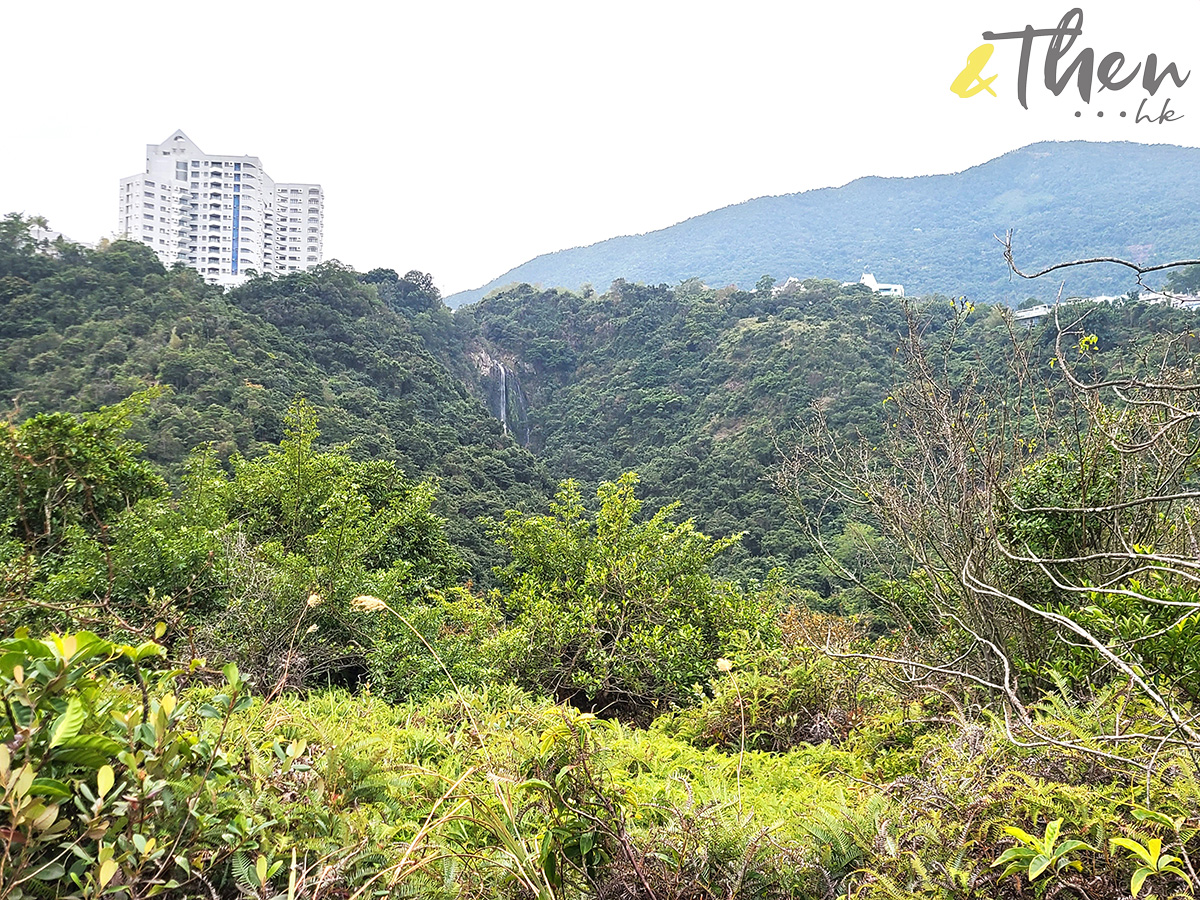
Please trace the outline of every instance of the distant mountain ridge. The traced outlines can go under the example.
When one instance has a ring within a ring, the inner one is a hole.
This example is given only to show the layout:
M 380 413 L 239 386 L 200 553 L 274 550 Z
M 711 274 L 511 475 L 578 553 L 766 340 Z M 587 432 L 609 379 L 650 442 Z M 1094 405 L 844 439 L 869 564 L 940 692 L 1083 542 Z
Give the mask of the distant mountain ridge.
M 541 255 L 507 272 L 482 287 L 446 298 L 451 307 L 476 301 L 500 286 L 516 283 L 575 289 L 588 282 L 601 291 L 619 277 L 632 282 L 676 284 L 694 276 L 715 287 L 733 283 L 748 289 L 765 273 L 781 281 L 790 276 L 857 280 L 864 270 L 873 272 L 881 281 L 902 283 L 909 294 L 943 293 L 1014 304 L 1031 296 L 1052 297 L 1061 280 L 1027 281 L 1010 276 L 995 236 L 1013 228 L 1018 265 L 1027 271 L 1076 257 L 1113 256 L 1155 263 L 1196 256 L 1200 250 L 1200 149 L 1124 142 L 1078 142 L 1035 143 L 955 174 L 908 177 L 863 177 L 840 187 L 758 198 L 700 215 L 660 230 Z M 1122 294 L 1135 287 L 1127 271 L 1112 267 L 1093 267 L 1064 274 L 1068 295 Z

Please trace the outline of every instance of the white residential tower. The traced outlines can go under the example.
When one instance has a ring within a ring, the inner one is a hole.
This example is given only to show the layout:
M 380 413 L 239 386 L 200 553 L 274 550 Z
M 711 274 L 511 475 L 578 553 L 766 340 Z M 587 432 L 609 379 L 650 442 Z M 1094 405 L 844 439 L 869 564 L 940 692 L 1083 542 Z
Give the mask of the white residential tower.
M 199 271 L 208 282 L 226 285 L 238 284 L 253 272 L 285 274 L 309 268 L 323 260 L 323 192 L 320 184 L 275 182 L 264 170 L 258 157 L 205 154 L 180 130 L 159 145 L 147 145 L 145 172 L 120 181 L 118 237 L 140 241 L 152 247 L 166 266 L 180 262 Z

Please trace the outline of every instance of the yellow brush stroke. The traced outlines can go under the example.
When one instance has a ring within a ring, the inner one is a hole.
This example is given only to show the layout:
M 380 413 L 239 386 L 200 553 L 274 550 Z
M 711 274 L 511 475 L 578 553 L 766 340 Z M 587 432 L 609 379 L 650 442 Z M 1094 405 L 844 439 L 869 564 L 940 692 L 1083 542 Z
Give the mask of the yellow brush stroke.
M 990 86 L 997 76 L 993 75 L 985 79 L 982 75 L 982 70 L 989 60 L 994 50 L 994 45 L 990 43 L 985 43 L 972 50 L 968 57 L 966 66 L 953 81 L 950 88 L 958 97 L 967 98 L 972 97 L 984 90 L 988 91 L 992 96 L 997 96 L 996 92 Z

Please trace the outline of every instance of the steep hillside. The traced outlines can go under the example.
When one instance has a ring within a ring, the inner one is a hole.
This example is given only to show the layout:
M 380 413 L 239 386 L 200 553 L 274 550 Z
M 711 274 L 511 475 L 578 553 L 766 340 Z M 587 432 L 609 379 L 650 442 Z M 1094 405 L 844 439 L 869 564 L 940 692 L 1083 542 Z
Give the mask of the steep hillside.
M 737 551 L 723 558 L 726 574 L 762 579 L 772 567 L 781 567 L 790 582 L 828 594 L 832 588 L 794 519 L 794 510 L 767 479 L 818 409 L 838 434 L 876 441 L 889 420 L 888 396 L 900 376 L 899 352 L 909 331 L 905 305 L 855 285 L 843 289 L 837 282 L 809 280 L 802 290 L 775 293 L 707 289 L 694 279 L 675 288 L 618 283 L 604 296 L 515 286 L 456 312 L 464 330 L 479 329 L 473 353 L 480 370 L 477 392 L 557 479 L 573 477 L 590 487 L 630 469 L 639 472 L 645 495 L 657 502 L 681 501 L 681 515 L 695 517 L 701 530 L 718 535 L 747 532 Z M 1087 320 L 1103 359 L 1127 359 L 1131 340 L 1194 327 L 1194 314 L 1159 305 L 1124 303 L 1093 305 Z M 969 314 L 948 364 L 980 373 L 1002 372 L 1012 334 L 1002 306 L 980 304 Z M 955 312 L 946 297 L 913 302 L 931 345 Z M 1048 324 L 1023 334 L 1046 363 L 1054 353 Z
M 844 186 L 752 200 L 702 215 L 661 230 L 539 256 L 507 272 L 477 290 L 452 295 L 447 301 L 452 307 L 477 300 L 498 287 L 520 282 L 575 290 L 586 283 L 603 290 L 616 278 L 649 284 L 675 284 L 694 276 L 715 287 L 732 284 L 749 289 L 765 273 L 781 281 L 790 276 L 856 280 L 866 268 L 882 281 L 902 283 L 911 295 L 937 292 L 1014 305 L 1031 296 L 1050 297 L 1058 283 L 1033 283 L 1010 279 L 995 235 L 1014 229 L 1019 262 L 1026 269 L 1079 257 L 1114 256 L 1157 262 L 1194 256 L 1200 244 L 1200 149 L 1126 143 L 1037 143 L 957 174 L 902 178 L 863 177 Z M 1133 287 L 1127 274 L 1111 267 L 1069 273 L 1067 295 L 1123 294 Z
M 746 532 L 740 547 L 720 558 L 725 574 L 757 580 L 779 567 L 790 582 L 829 595 L 836 592 L 768 477 L 817 408 L 841 434 L 879 435 L 907 322 L 903 305 L 859 287 L 814 279 L 782 293 L 705 288 L 697 278 L 673 288 L 616 282 L 604 295 L 518 286 L 450 314 L 427 275 L 378 269 L 362 274 L 333 264 L 287 278 L 259 278 L 227 294 L 207 286 L 190 270 L 165 271 L 147 247 L 121 242 L 94 253 L 69 246 L 40 251 L 24 242 L 16 220 L 0 222 L 0 385 L 17 421 L 47 410 L 87 411 L 115 402 L 152 383 L 166 388 L 131 433 L 158 467 L 176 480 L 191 448 L 208 443 L 222 460 L 236 453 L 255 458 L 283 438 L 283 414 L 298 395 L 314 404 L 324 442 L 348 445 L 354 458 L 395 461 L 411 477 L 434 476 L 440 485 L 438 512 L 448 519 L 448 534 L 476 581 L 487 582 L 501 555 L 483 523 L 545 502 L 557 480 L 577 479 L 586 493 L 632 469 L 640 475 L 643 495 L 652 503 L 680 502 L 679 515 L 717 537 Z M 1154 330 L 1189 328 L 1188 313 L 1140 304 L 1099 306 L 1088 321 L 1102 352 L 1124 353 L 1127 340 Z M 988 372 L 1001 357 L 1010 333 L 999 308 L 978 306 L 954 362 Z M 922 304 L 934 332 L 951 313 L 945 296 Z
M 549 486 L 532 456 L 512 441 L 447 366 L 468 372 L 451 316 L 427 278 L 403 278 L 383 269 L 364 276 L 333 264 L 283 279 L 261 278 L 227 294 L 204 284 L 191 269 L 164 270 L 151 250 L 139 244 L 120 241 L 96 253 L 69 246 L 37 253 L 15 217 L 9 216 L 0 235 L 0 388 L 18 420 L 46 410 L 86 411 L 112 403 L 151 383 L 168 388 L 131 433 L 158 467 L 174 475 L 193 446 L 210 443 L 222 460 L 234 452 L 253 457 L 283 437 L 283 416 L 294 397 L 307 397 L 317 410 L 323 437 L 330 444 L 348 443 L 354 457 L 393 460 L 410 476 L 435 476 L 440 483 L 441 513 L 449 518 L 449 533 L 477 578 L 486 577 L 498 554 L 475 517 L 498 518 L 506 508 L 528 507 L 546 497 Z

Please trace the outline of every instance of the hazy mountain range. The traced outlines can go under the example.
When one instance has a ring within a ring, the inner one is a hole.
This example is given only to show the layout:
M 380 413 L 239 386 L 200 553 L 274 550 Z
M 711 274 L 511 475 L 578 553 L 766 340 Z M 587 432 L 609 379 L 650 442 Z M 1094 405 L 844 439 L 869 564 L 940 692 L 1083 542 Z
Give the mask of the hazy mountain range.
M 790 276 L 855 280 L 869 270 L 881 281 L 902 283 L 909 294 L 941 293 L 1015 304 L 1031 296 L 1050 297 L 1058 289 L 1059 280 L 1022 281 L 1009 276 L 996 235 L 1014 229 L 1018 265 L 1027 270 L 1078 257 L 1111 256 L 1157 262 L 1195 256 L 1200 249 L 1200 149 L 1131 143 L 1049 142 L 1030 145 L 956 174 L 902 178 L 864 177 L 839 187 L 755 199 L 697 216 L 665 229 L 541 255 L 502 274 L 484 286 L 446 298 L 451 307 L 475 301 L 498 287 L 518 282 L 575 289 L 588 282 L 603 291 L 618 277 L 632 282 L 675 284 L 695 276 L 712 286 L 736 285 L 750 289 L 764 273 L 782 281 Z M 1094 267 L 1065 274 L 1067 295 L 1120 294 L 1135 286 L 1127 272 L 1115 267 Z

